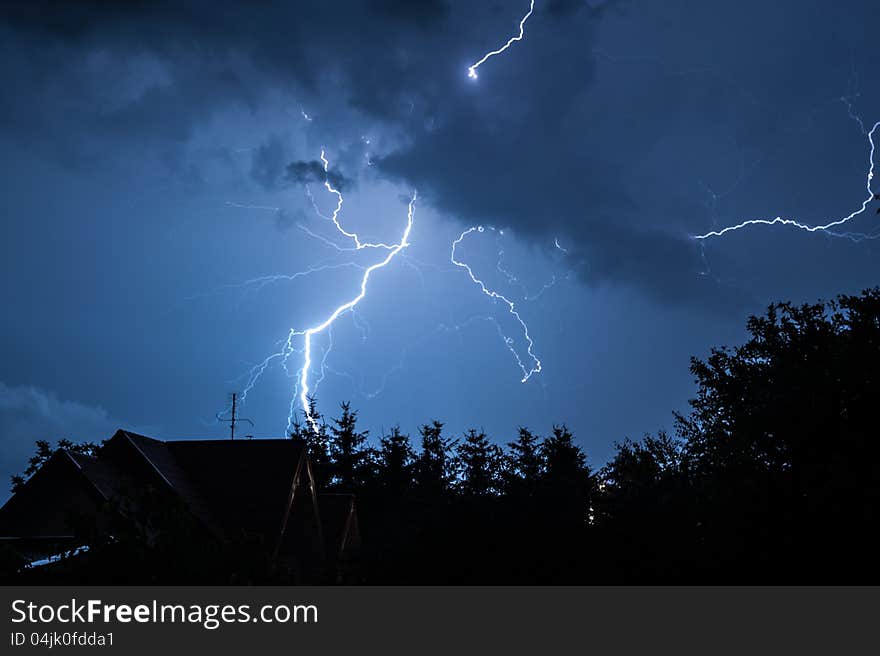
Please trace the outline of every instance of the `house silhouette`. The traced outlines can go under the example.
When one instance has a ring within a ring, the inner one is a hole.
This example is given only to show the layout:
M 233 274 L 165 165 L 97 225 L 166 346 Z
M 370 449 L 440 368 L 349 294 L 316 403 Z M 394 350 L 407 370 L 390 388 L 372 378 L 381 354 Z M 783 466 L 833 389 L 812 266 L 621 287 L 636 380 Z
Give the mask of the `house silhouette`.
M 144 495 L 147 491 L 181 509 L 195 528 L 196 539 L 209 541 L 220 547 L 244 542 L 257 546 L 268 562 L 294 570 L 297 581 L 314 581 L 339 567 L 359 549 L 360 537 L 353 494 L 319 494 L 305 443 L 289 439 L 209 440 L 159 440 L 119 429 L 92 457 L 60 449 L 0 508 L 0 542 L 13 549 L 29 562 L 80 547 L 87 532 L 92 539 L 111 540 L 114 521 L 122 517 L 138 522 L 147 542 L 157 530 L 145 509 Z

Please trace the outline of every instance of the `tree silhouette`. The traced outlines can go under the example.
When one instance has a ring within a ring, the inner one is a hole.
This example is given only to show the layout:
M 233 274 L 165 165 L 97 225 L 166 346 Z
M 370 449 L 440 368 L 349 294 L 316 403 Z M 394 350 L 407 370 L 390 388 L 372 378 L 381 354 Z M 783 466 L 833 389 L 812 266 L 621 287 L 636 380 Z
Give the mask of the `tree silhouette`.
M 443 424 L 437 420 L 431 423 L 422 425 L 419 430 L 421 438 L 421 452 L 416 461 L 414 471 L 416 484 L 419 489 L 430 494 L 442 494 L 450 489 L 455 478 L 457 467 L 452 452 L 456 442 L 442 436 Z
M 341 416 L 332 420 L 333 424 L 330 428 L 329 458 L 332 475 L 331 480 L 334 486 L 344 491 L 352 492 L 362 488 L 368 475 L 370 452 L 366 445 L 368 431 L 357 431 L 357 412 L 352 410 L 349 402 L 343 402 L 341 406 L 342 412 Z
M 542 491 L 549 515 L 560 524 L 574 527 L 582 525 L 588 520 L 588 510 L 594 480 L 586 461 L 586 455 L 573 441 L 573 436 L 567 427 L 554 425 L 552 430 L 552 434 L 542 442 L 540 452 L 545 464 L 542 485 Z
M 501 486 L 502 460 L 503 453 L 497 445 L 491 443 L 483 431 L 477 431 L 471 428 L 465 435 L 463 441 L 458 444 L 456 452 L 461 469 L 461 477 L 458 487 L 462 494 L 476 497 L 485 496 L 497 493 Z
M 592 519 L 601 532 L 610 555 L 631 563 L 629 576 L 637 580 L 647 580 L 676 571 L 687 559 L 693 561 L 693 527 L 695 523 L 689 512 L 693 493 L 689 487 L 683 452 L 683 443 L 662 431 L 656 436 L 647 435 L 641 442 L 626 440 L 616 445 L 616 453 L 600 472 Z
M 604 495 L 609 498 L 630 499 L 639 499 L 645 495 L 655 495 L 658 488 L 664 485 L 667 481 L 681 476 L 683 463 L 682 443 L 662 431 L 656 436 L 647 435 L 640 443 L 627 440 L 617 445 L 617 451 L 612 459 L 601 471 L 601 476 Z
M 380 438 L 380 447 L 376 453 L 376 477 L 380 489 L 382 493 L 393 496 L 402 496 L 412 487 L 413 471 L 415 463 L 415 455 L 408 435 L 401 433 L 399 426 L 393 426 L 388 436 Z
M 748 319 L 749 340 L 740 347 L 713 349 L 707 360 L 692 359 L 691 369 L 699 387 L 690 415 L 677 417 L 677 431 L 686 441 L 687 464 L 699 504 L 695 511 L 702 530 L 701 539 L 715 545 L 720 558 L 732 563 L 751 550 L 762 561 L 753 567 L 792 573 L 823 559 L 823 570 L 846 571 L 870 549 L 866 531 L 880 508 L 880 449 L 876 418 L 877 400 L 880 396 L 880 290 L 875 288 L 856 296 L 841 296 L 832 302 L 795 306 L 789 303 L 771 304 L 765 316 Z
M 517 441 L 508 443 L 510 454 L 507 459 L 508 463 L 503 472 L 506 492 L 514 496 L 529 496 L 535 493 L 544 471 L 544 461 L 542 455 L 540 438 L 534 435 L 526 428 L 519 427 Z
M 572 487 L 578 488 L 589 483 L 590 470 L 586 463 L 586 454 L 574 443 L 572 434 L 565 425 L 558 426 L 554 425 L 552 431 L 552 435 L 544 440 L 540 448 L 541 455 L 545 464 L 544 479 L 550 486 Z
M 68 439 L 61 439 L 57 441 L 55 450 L 51 447 L 51 443 L 47 440 L 35 440 L 36 450 L 34 455 L 29 458 L 28 465 L 23 474 L 11 476 L 11 491 L 14 493 L 19 490 L 29 477 L 33 475 L 57 450 L 61 449 L 82 455 L 92 456 L 96 454 L 101 445 L 93 442 L 74 443 Z

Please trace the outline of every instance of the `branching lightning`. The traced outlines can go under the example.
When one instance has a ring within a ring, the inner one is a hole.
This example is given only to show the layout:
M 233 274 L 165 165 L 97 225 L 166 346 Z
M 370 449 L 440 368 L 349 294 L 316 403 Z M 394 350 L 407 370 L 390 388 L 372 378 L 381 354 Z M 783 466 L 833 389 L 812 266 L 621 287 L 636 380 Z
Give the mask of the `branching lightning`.
M 398 242 L 392 243 L 362 241 L 360 235 L 344 228 L 339 219 L 344 203 L 343 194 L 330 183 L 328 158 L 322 148 L 320 156 L 324 172 L 323 188 L 336 197 L 336 206 L 329 215 L 321 212 L 310 189 L 306 185 L 306 194 L 317 215 L 333 224 L 337 233 L 349 241 L 351 246 L 342 246 L 300 224 L 299 229 L 340 253 L 373 249 L 387 250 L 384 259 L 365 267 L 352 262 L 340 263 L 320 263 L 304 271 L 288 275 L 265 276 L 247 281 L 240 286 L 262 286 L 281 280 L 291 280 L 331 268 L 350 266 L 362 269 L 359 291 L 354 297 L 338 306 L 321 322 L 305 330 L 292 329 L 279 344 L 280 349 L 266 358 L 251 369 L 242 396 L 243 402 L 256 382 L 272 362 L 278 360 L 290 377 L 296 379 L 294 394 L 291 399 L 287 430 L 293 425 L 297 402 L 304 413 L 307 421 L 313 430 L 318 431 L 317 421 L 311 412 L 309 396 L 323 380 L 327 371 L 333 372 L 326 362 L 332 346 L 332 326 L 343 313 L 350 312 L 356 325 L 365 341 L 368 330 L 358 319 L 354 309 L 366 296 L 368 283 L 373 272 L 386 266 L 402 251 L 408 247 L 417 195 L 414 191 L 408 205 L 406 225 Z M 527 365 L 517 350 L 513 339 L 505 334 L 497 319 L 489 318 L 497 326 L 499 334 L 522 372 L 521 382 L 525 383 L 532 375 L 541 371 L 541 361 L 533 352 L 534 345 L 527 326 L 517 310 L 515 303 L 505 296 L 487 287 L 474 273 L 470 266 L 456 258 L 456 248 L 470 233 L 496 229 L 477 226 L 464 231 L 452 243 L 450 257 L 452 264 L 466 271 L 471 281 L 479 287 L 483 294 L 506 305 L 509 313 L 520 325 L 526 345 Z M 478 78 L 477 69 L 489 59 L 506 51 L 514 43 L 523 39 L 525 24 L 534 11 L 534 0 L 530 0 L 528 11 L 519 22 L 519 32 L 498 49 L 488 52 L 467 68 L 468 78 Z M 322 349 L 320 369 L 312 384 L 311 377 L 313 362 L 313 338 L 327 332 L 329 342 Z M 302 365 L 293 375 L 288 367 L 289 358 L 295 353 L 302 355 Z M 497 267 L 512 282 L 517 283 L 516 277 L 501 266 L 504 251 L 500 251 Z M 378 394 L 390 374 L 403 366 L 404 352 L 399 363 L 382 379 Z M 248 209 L 279 210 L 273 207 L 233 205 Z M 301 107 L 302 118 L 311 123 L 312 117 Z M 534 298 L 557 282 L 555 276 Z M 555 245 L 561 252 L 568 253 L 556 239 Z M 373 164 L 367 151 L 365 157 L 367 165 Z M 301 348 L 294 345 L 302 337 Z M 364 143 L 369 146 L 370 140 L 363 136 Z M 416 265 L 403 258 L 411 267 Z
M 534 10 L 534 0 L 530 0 L 530 6 L 528 11 L 520 21 L 519 26 L 519 31 L 518 35 L 512 37 L 501 47 L 487 53 L 481 58 L 473 64 L 468 67 L 467 74 L 469 78 L 474 79 L 478 78 L 477 69 L 490 58 L 500 54 L 507 50 L 515 42 L 522 40 L 524 36 L 524 26 L 529 17 L 531 16 Z
M 838 227 L 844 225 L 865 212 L 871 202 L 877 198 L 872 186 L 875 165 L 874 158 L 875 148 L 874 135 L 880 125 L 880 120 L 866 133 L 869 145 L 869 166 L 866 176 L 867 197 L 856 210 L 845 216 L 821 225 L 809 225 L 796 220 L 779 216 L 772 219 L 763 218 L 747 220 L 737 224 L 692 237 L 700 241 L 715 237 L 720 237 L 728 233 L 756 225 L 781 225 L 790 226 L 808 232 L 821 232 L 831 236 L 845 238 L 857 242 L 880 237 L 880 231 L 869 233 L 852 232 L 848 231 L 841 232 L 834 229 Z M 864 129 L 861 119 L 853 115 L 848 103 L 851 117 L 854 117 Z
M 274 274 L 256 277 L 239 283 L 224 285 L 218 288 L 214 292 L 200 295 L 201 296 L 207 296 L 218 293 L 225 290 L 255 288 L 255 291 L 259 291 L 269 285 L 280 282 L 288 282 L 303 278 L 313 274 L 336 269 L 349 268 L 364 270 L 363 266 L 355 262 L 346 261 L 342 262 L 328 263 L 325 259 L 324 263 L 317 264 L 292 274 Z M 191 296 L 186 299 L 191 300 L 198 297 L 198 296 Z
M 418 196 L 414 192 L 408 206 L 406 226 L 399 242 L 391 246 L 368 244 L 361 244 L 356 234 L 347 232 L 334 220 L 342 233 L 354 239 L 359 248 L 374 247 L 388 248 L 389 251 L 383 260 L 366 268 L 360 283 L 360 291 L 354 298 L 339 306 L 322 322 L 303 331 L 291 330 L 290 335 L 291 340 L 294 336 L 304 336 L 303 350 L 304 360 L 299 379 L 299 398 L 301 406 L 306 414 L 306 418 L 314 430 L 318 429 L 315 419 L 309 411 L 308 397 L 310 392 L 309 385 L 309 372 L 312 364 L 311 351 L 311 345 L 312 337 L 321 333 L 328 329 L 341 314 L 354 308 L 365 297 L 370 276 L 375 271 L 388 265 L 400 251 L 409 246 L 408 238 L 413 224 L 414 206 Z M 339 198 L 339 207 L 341 207 L 342 198 L 340 193 Z M 289 426 L 293 424 L 292 417 L 289 417 Z M 324 184 L 329 188 L 329 182 Z
M 521 326 L 527 346 L 527 354 L 532 364 L 527 367 L 514 346 L 513 339 L 506 335 L 499 329 L 502 338 L 508 349 L 513 355 L 523 375 L 521 382 L 525 383 L 532 375 L 541 371 L 542 365 L 540 360 L 533 352 L 533 341 L 530 336 L 528 328 L 518 312 L 514 303 L 503 295 L 486 287 L 485 283 L 476 276 L 469 265 L 456 259 L 456 248 L 467 236 L 475 232 L 482 233 L 487 229 L 496 232 L 493 227 L 474 226 L 462 232 L 458 238 L 454 240 L 451 247 L 450 260 L 454 265 L 464 270 L 468 275 L 473 283 L 479 287 L 483 294 L 496 301 L 500 301 L 506 305 L 509 312 Z
M 317 215 L 333 223 L 338 233 L 350 240 L 354 247 L 342 247 L 302 226 L 298 226 L 307 233 L 339 251 L 357 251 L 367 249 L 381 249 L 387 251 L 385 257 L 378 262 L 366 267 L 354 262 L 330 263 L 319 264 L 297 273 L 286 275 L 265 276 L 244 282 L 240 286 L 256 285 L 260 287 L 281 280 L 291 280 L 324 270 L 345 267 L 353 267 L 362 270 L 358 294 L 346 302 L 338 306 L 322 322 L 303 330 L 291 329 L 285 338 L 279 343 L 280 349 L 251 368 L 241 397 L 244 402 L 257 381 L 273 361 L 278 361 L 291 378 L 296 378 L 295 389 L 291 400 L 287 429 L 293 425 L 297 402 L 303 411 L 310 426 L 317 431 L 317 421 L 310 411 L 309 396 L 323 380 L 327 371 L 331 371 L 327 365 L 327 358 L 332 348 L 332 326 L 341 315 L 354 310 L 367 294 L 367 286 L 373 272 L 386 266 L 404 249 L 409 246 L 409 237 L 413 224 L 415 203 L 418 195 L 414 192 L 408 205 L 406 224 L 399 241 L 393 244 L 364 242 L 357 233 L 346 230 L 339 220 L 344 200 L 341 192 L 333 187 L 329 180 L 329 163 L 323 148 L 320 155 L 325 174 L 323 185 L 328 192 L 336 196 L 337 204 L 330 215 L 323 214 L 319 209 L 310 190 L 306 186 L 306 192 Z M 313 338 L 326 332 L 330 340 L 322 350 L 318 375 L 312 387 L 310 383 L 312 365 Z M 294 353 L 303 354 L 302 366 L 293 374 L 288 367 L 288 361 Z M 235 205 L 250 209 L 277 209 L 266 207 Z M 303 337 L 301 349 L 294 346 L 295 339 Z M 365 339 L 366 331 L 355 317 L 355 321 Z
M 397 252 L 400 250 L 400 244 L 370 243 L 361 242 L 359 236 L 355 233 L 346 231 L 340 223 L 338 217 L 342 209 L 343 203 L 343 195 L 329 183 L 329 177 L 326 175 L 323 185 L 327 191 L 337 196 L 337 204 L 330 217 L 336 228 L 341 234 L 353 241 L 356 250 L 361 250 L 367 248 L 379 248 Z M 325 174 L 329 172 L 329 163 L 322 148 L 320 156 L 323 166 Z
M 344 202 L 343 194 L 331 184 L 329 163 L 323 148 L 320 153 L 324 176 L 322 187 L 336 199 L 335 206 L 329 214 L 321 211 L 308 185 L 305 192 L 316 214 L 335 227 L 335 232 L 329 237 L 320 235 L 302 224 L 296 224 L 299 229 L 341 254 L 369 250 L 385 251 L 384 256 L 369 266 L 356 263 L 325 260 L 303 271 L 288 275 L 265 276 L 247 281 L 239 286 L 262 286 L 281 280 L 292 280 L 331 268 L 352 267 L 361 271 L 357 294 L 336 307 L 319 323 L 304 329 L 291 329 L 278 344 L 279 349 L 252 368 L 242 395 L 242 401 L 269 365 L 277 360 L 294 382 L 287 429 L 294 425 L 294 414 L 299 406 L 312 430 L 318 431 L 317 418 L 312 415 L 310 399 L 328 372 L 348 378 L 367 399 L 382 392 L 390 376 L 403 369 L 409 350 L 404 348 L 397 361 L 386 360 L 391 367 L 384 375 L 375 391 L 366 393 L 356 377 L 328 366 L 328 358 L 333 346 L 333 327 L 338 318 L 348 312 L 363 341 L 367 340 L 368 327 L 357 314 L 356 307 L 366 296 L 371 274 L 387 266 L 409 245 L 417 196 L 414 191 L 408 204 L 406 224 L 398 241 L 393 243 L 364 241 L 358 233 L 345 228 L 340 220 Z M 503 294 L 489 287 L 457 253 L 457 249 L 469 235 L 490 231 L 500 237 L 505 233 L 493 227 L 480 225 L 467 228 L 452 241 L 449 259 L 455 270 L 462 269 L 485 297 L 505 305 L 509 315 L 519 324 L 525 345 L 509 336 L 497 317 L 473 317 L 461 325 L 440 324 L 434 331 L 454 331 L 460 335 L 463 327 L 478 319 L 491 322 L 522 373 L 520 383 L 526 383 L 532 375 L 542 371 L 542 363 L 534 351 L 534 342 L 515 302 Z M 871 187 L 874 175 L 875 134 L 880 126 L 880 120 L 868 130 L 860 117 L 853 111 L 852 100 L 858 94 L 842 97 L 850 117 L 858 123 L 869 144 L 869 164 L 867 174 L 867 197 L 856 210 L 847 215 L 820 225 L 810 225 L 794 219 L 781 217 L 752 219 L 690 237 L 702 244 L 707 240 L 755 225 L 782 225 L 857 241 L 880 238 L 880 228 L 870 233 L 853 232 L 839 228 L 866 212 L 871 201 L 880 198 Z M 467 77 L 473 80 L 478 79 L 478 69 L 491 58 L 502 54 L 515 43 L 524 39 L 526 23 L 534 12 L 535 0 L 529 0 L 529 8 L 519 21 L 518 32 L 497 49 L 487 52 L 467 67 Z M 535 300 L 559 281 L 569 277 L 555 275 L 536 293 L 531 295 L 516 275 L 506 268 L 503 261 L 504 251 L 499 244 L 496 268 L 509 284 L 518 287 L 524 294 L 516 294 L 517 302 Z M 369 150 L 370 138 L 363 136 L 365 165 L 373 166 Z M 399 260 L 423 275 L 415 260 L 404 254 Z M 275 207 L 228 204 L 245 209 L 281 211 Z M 295 371 L 288 365 L 293 354 L 301 355 L 301 364 Z M 566 257 L 569 251 L 555 237 L 552 244 Z M 310 123 L 314 119 L 301 107 L 302 118 Z M 688 74 L 699 71 L 675 71 L 668 74 Z M 318 344 L 316 339 L 325 334 L 327 341 Z M 710 190 L 714 203 L 720 197 Z M 320 357 L 314 354 L 316 347 L 321 349 Z M 410 100 L 410 111 L 414 111 L 415 104 Z

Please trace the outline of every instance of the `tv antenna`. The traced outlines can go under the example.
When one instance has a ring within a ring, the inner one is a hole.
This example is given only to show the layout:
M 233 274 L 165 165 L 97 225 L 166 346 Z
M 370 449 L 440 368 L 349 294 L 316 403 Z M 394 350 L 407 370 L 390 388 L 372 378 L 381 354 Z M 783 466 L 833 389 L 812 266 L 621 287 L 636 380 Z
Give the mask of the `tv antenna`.
M 235 427 L 237 422 L 247 422 L 252 428 L 255 424 L 251 419 L 237 416 L 237 393 L 231 393 L 231 409 L 229 417 L 222 417 L 221 414 L 216 415 L 219 422 L 229 422 L 230 430 L 230 439 L 234 441 L 235 435 Z

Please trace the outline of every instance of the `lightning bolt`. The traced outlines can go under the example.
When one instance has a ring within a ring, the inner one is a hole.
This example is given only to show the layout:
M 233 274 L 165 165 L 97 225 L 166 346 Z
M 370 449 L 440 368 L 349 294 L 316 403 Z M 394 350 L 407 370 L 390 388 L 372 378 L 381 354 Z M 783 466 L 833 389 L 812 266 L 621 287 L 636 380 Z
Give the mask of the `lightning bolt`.
M 352 247 L 342 247 L 302 226 L 298 226 L 308 234 L 339 251 L 358 251 L 366 249 L 379 249 L 388 251 L 383 259 L 367 267 L 353 262 L 346 262 L 333 264 L 323 263 L 293 274 L 266 276 L 246 281 L 239 286 L 256 286 L 260 289 L 267 284 L 283 280 L 294 280 L 317 272 L 335 268 L 352 267 L 362 270 L 358 294 L 346 302 L 338 306 L 319 324 L 303 330 L 291 329 L 285 338 L 279 342 L 280 349 L 252 367 L 248 374 L 248 379 L 241 396 L 242 402 L 246 401 L 248 395 L 260 377 L 275 360 L 279 361 L 289 377 L 296 379 L 295 389 L 291 400 L 287 428 L 288 432 L 293 425 L 297 401 L 304 412 L 307 420 L 313 430 L 318 431 L 317 422 L 310 409 L 309 396 L 320 384 L 328 371 L 332 371 L 327 365 L 327 359 L 332 347 L 332 326 L 339 317 L 347 312 L 353 312 L 357 305 L 365 298 L 369 281 L 373 272 L 385 267 L 403 250 L 409 246 L 409 239 L 414 219 L 414 209 L 418 194 L 414 192 L 408 204 L 406 225 L 398 242 L 392 244 L 362 241 L 358 234 L 345 229 L 339 219 L 344 203 L 343 194 L 329 182 L 329 162 L 323 148 L 320 155 L 325 175 L 323 185 L 328 192 L 336 197 L 336 204 L 331 214 L 327 215 L 321 212 L 310 190 L 306 186 L 306 193 L 316 213 L 322 218 L 331 222 L 339 233 L 353 243 Z M 322 348 L 319 373 L 312 389 L 310 385 L 310 376 L 313 363 L 312 354 L 313 338 L 326 332 L 330 338 L 326 348 Z M 302 366 L 293 375 L 288 367 L 288 361 L 295 352 L 303 356 Z M 247 206 L 229 203 L 234 206 L 250 209 L 278 209 L 259 206 Z M 301 349 L 294 346 L 295 340 L 300 337 L 304 339 Z M 357 321 L 355 316 L 355 321 L 365 339 L 365 330 Z
M 418 195 L 414 192 L 408 206 L 407 223 L 399 242 L 393 245 L 377 244 L 362 244 L 356 234 L 347 232 L 337 221 L 338 210 L 342 207 L 342 195 L 333 189 L 325 179 L 325 187 L 338 195 L 338 204 L 333 216 L 334 221 L 341 233 L 353 239 L 358 248 L 387 248 L 388 252 L 384 259 L 366 268 L 361 279 L 359 292 L 354 298 L 340 305 L 322 322 L 303 331 L 290 330 L 288 345 L 294 336 L 303 336 L 304 340 L 303 350 L 304 358 L 298 381 L 300 404 L 306 415 L 306 419 L 314 430 L 319 430 L 316 421 L 310 412 L 308 400 L 309 392 L 309 374 L 312 363 L 311 350 L 312 338 L 328 329 L 340 315 L 356 307 L 366 295 L 368 282 L 373 272 L 388 265 L 400 251 L 409 246 L 408 238 L 412 228 L 414 215 L 414 206 Z M 288 430 L 293 423 L 291 415 L 288 419 Z M 322 150 L 322 159 L 325 163 L 326 172 L 326 161 Z
M 524 36 L 524 25 L 533 12 L 534 8 L 534 0 L 530 0 L 529 10 L 520 21 L 519 26 L 519 34 L 510 38 L 502 47 L 487 53 L 481 58 L 473 64 L 468 67 L 467 74 L 469 78 L 474 79 L 478 78 L 477 69 L 490 58 L 500 54 L 507 50 L 515 42 L 522 40 Z
M 230 290 L 249 290 L 253 288 L 257 292 L 270 285 L 280 282 L 289 282 L 321 272 L 345 268 L 351 268 L 363 270 L 363 266 L 355 262 L 346 261 L 342 262 L 330 263 L 326 262 L 314 265 L 304 270 L 289 274 L 274 274 L 256 277 L 239 283 L 222 285 L 209 292 L 185 297 L 188 301 L 217 295 Z
M 865 212 L 869 204 L 878 197 L 872 188 L 872 182 L 874 175 L 874 158 L 875 148 L 874 135 L 880 125 L 880 120 L 866 133 L 869 146 L 869 166 L 866 176 L 867 196 L 858 208 L 849 214 L 840 218 L 821 225 L 809 225 L 796 220 L 779 216 L 772 219 L 763 218 L 747 220 L 737 224 L 691 237 L 700 241 L 720 236 L 748 227 L 758 225 L 781 225 L 790 226 L 810 233 L 821 232 L 836 237 L 846 238 L 856 242 L 880 237 L 880 232 L 867 233 L 849 232 L 839 232 L 833 229 L 845 224 Z M 851 117 L 855 118 L 862 125 L 861 119 L 853 115 L 849 103 L 847 102 Z
M 409 246 L 409 237 L 413 224 L 415 203 L 418 195 L 414 192 L 408 205 L 406 225 L 399 241 L 393 244 L 362 241 L 359 235 L 344 228 L 339 219 L 344 203 L 343 194 L 330 183 L 329 163 L 322 148 L 320 157 L 325 175 L 323 185 L 326 191 L 336 197 L 336 205 L 329 216 L 321 212 L 308 186 L 306 193 L 316 213 L 333 224 L 337 232 L 351 242 L 353 247 L 345 248 L 297 223 L 298 228 L 339 252 L 381 249 L 387 251 L 384 259 L 363 269 L 358 294 L 335 308 L 322 322 L 304 330 L 291 329 L 278 352 L 270 355 L 251 369 L 242 397 L 243 402 L 261 375 L 274 360 L 279 360 L 289 376 L 288 361 L 294 352 L 302 354 L 304 361 L 295 376 L 297 380 L 290 406 L 287 429 L 293 425 L 297 399 L 312 430 L 318 431 L 317 421 L 312 415 L 309 401 L 313 338 L 325 332 L 331 337 L 328 346 L 324 348 L 320 363 L 320 373 L 314 384 L 315 390 L 324 378 L 326 371 L 332 371 L 327 365 L 327 358 L 332 347 L 332 326 L 341 315 L 354 309 L 366 297 L 368 283 L 373 272 L 386 266 L 403 250 Z M 493 319 L 503 341 L 514 357 L 522 373 L 521 382 L 525 383 L 532 375 L 541 371 L 541 362 L 533 352 L 534 345 L 526 325 L 512 301 L 505 296 L 489 288 L 475 276 L 469 265 L 456 259 L 456 247 L 472 232 L 484 233 L 485 227 L 477 226 L 464 231 L 451 245 L 450 261 L 456 266 L 465 270 L 473 283 L 488 297 L 505 304 L 509 312 L 521 326 L 527 346 L 526 350 L 531 363 L 527 366 L 515 348 L 513 339 L 505 335 L 497 321 Z M 525 23 L 534 11 L 534 0 L 530 0 L 528 11 L 519 22 L 519 32 L 498 49 L 488 52 L 467 68 L 468 78 L 478 78 L 477 69 L 490 58 L 506 51 L 513 43 L 523 39 Z M 245 286 L 258 285 L 258 288 L 279 280 L 292 280 L 321 270 L 343 266 L 324 263 L 293 275 L 267 276 L 244 282 Z M 502 250 L 499 254 L 498 267 L 510 280 L 517 281 L 514 276 L 501 267 Z M 355 322 L 365 339 L 366 332 L 353 313 Z M 294 347 L 295 338 L 303 338 L 302 349 Z M 312 117 L 301 108 L 302 117 L 311 123 Z M 247 209 L 277 209 L 265 207 L 251 206 Z M 365 156 L 368 165 L 373 165 L 368 152 Z M 560 251 L 567 252 L 556 240 L 555 245 Z M 368 146 L 370 141 L 364 136 L 363 140 Z M 360 266 L 349 262 L 348 266 Z
M 486 287 L 485 283 L 476 277 L 469 265 L 456 259 L 456 248 L 467 236 L 475 232 L 482 233 L 487 229 L 497 233 L 493 227 L 474 226 L 461 233 L 459 237 L 452 242 L 450 260 L 454 265 L 464 270 L 468 275 L 473 283 L 479 287 L 483 294 L 496 301 L 500 301 L 506 305 L 509 312 L 521 326 L 527 346 L 527 354 L 533 364 L 527 367 L 514 347 L 513 339 L 503 333 L 499 327 L 499 332 L 505 344 L 514 357 L 523 375 L 521 382 L 525 383 L 532 375 L 541 371 L 542 366 L 541 362 L 533 352 L 533 341 L 530 336 L 528 328 L 518 312 L 514 303 L 503 295 Z
M 327 191 L 337 196 L 337 204 L 330 217 L 330 219 L 340 233 L 351 240 L 355 246 L 355 250 L 361 250 L 367 248 L 378 248 L 396 252 L 400 251 L 399 244 L 371 243 L 367 243 L 361 242 L 359 236 L 355 233 L 349 232 L 343 228 L 338 218 L 343 206 L 343 197 L 341 193 L 330 184 L 328 175 L 329 171 L 329 163 L 322 148 L 320 156 L 325 174 L 325 179 L 323 185 Z

